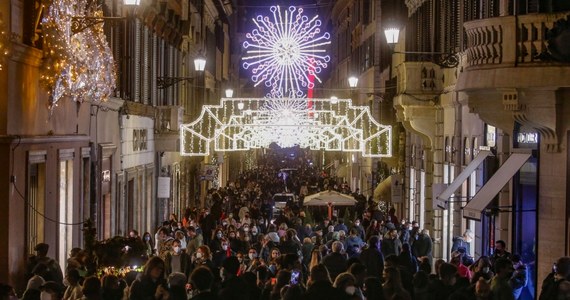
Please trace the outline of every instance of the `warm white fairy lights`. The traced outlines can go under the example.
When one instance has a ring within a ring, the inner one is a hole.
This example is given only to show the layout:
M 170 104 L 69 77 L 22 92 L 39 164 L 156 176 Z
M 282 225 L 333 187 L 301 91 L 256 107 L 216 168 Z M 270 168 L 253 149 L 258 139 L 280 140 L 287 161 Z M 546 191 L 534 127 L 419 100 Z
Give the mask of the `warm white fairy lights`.
M 48 89 L 50 95 L 49 106 L 52 110 L 63 97 L 69 97 L 75 101 L 81 102 L 85 100 L 96 102 L 105 101 L 115 89 L 116 79 L 114 60 L 103 31 L 103 23 L 94 24 L 77 33 L 72 33 L 72 18 L 77 17 L 103 17 L 101 7 L 92 7 L 87 4 L 92 3 L 94 6 L 95 1 L 79 0 L 48 0 L 44 2 L 46 8 L 42 22 L 44 37 L 44 59 L 41 77 L 41 84 Z
M 9 49 L 10 41 L 9 35 L 6 30 L 6 27 L 3 21 L 1 13 L 0 14 L 0 71 L 4 69 L 5 63 L 5 57 L 7 57 L 9 53 Z
M 391 157 L 391 127 L 377 123 L 372 117 L 368 106 L 353 106 L 350 99 L 338 99 L 336 103 L 331 103 L 330 99 L 312 99 L 314 106 L 314 110 L 300 109 L 288 109 L 272 110 L 276 102 L 284 100 L 294 103 L 295 99 L 278 99 L 264 98 L 260 99 L 232 98 L 222 98 L 220 105 L 209 105 L 203 106 L 201 115 L 194 123 L 181 125 L 181 154 L 187 156 L 202 156 L 210 154 L 212 143 L 214 151 L 240 151 L 258 148 L 267 147 L 274 142 L 283 147 L 291 147 L 295 145 L 316 150 L 355 152 L 359 152 L 365 157 Z M 241 102 L 244 106 L 243 109 L 237 109 Z
M 274 18 L 258 15 L 253 21 L 257 28 L 246 35 L 247 40 L 243 44 L 247 54 L 243 57 L 243 67 L 247 69 L 252 68 L 252 79 L 256 86 L 263 83 L 270 88 L 269 97 L 283 97 L 292 94 L 296 97 L 301 97 L 305 95 L 304 90 L 313 88 L 313 78 L 320 82 L 320 78 L 317 76 L 330 60 L 329 56 L 325 54 L 324 46 L 330 44 L 330 33 L 319 34 L 321 22 L 316 15 L 311 19 L 303 15 L 303 9 L 292 6 L 283 10 L 278 6 L 272 6 L 270 10 Z

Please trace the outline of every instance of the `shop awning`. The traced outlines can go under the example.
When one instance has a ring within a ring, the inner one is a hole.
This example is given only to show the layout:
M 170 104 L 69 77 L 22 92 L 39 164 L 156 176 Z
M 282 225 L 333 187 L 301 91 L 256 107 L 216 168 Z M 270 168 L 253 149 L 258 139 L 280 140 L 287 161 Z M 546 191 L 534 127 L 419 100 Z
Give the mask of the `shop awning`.
M 531 155 L 531 153 L 512 153 L 505 162 L 484 185 L 467 205 L 463 209 L 463 214 L 465 218 L 476 220 L 480 220 L 482 212 L 499 192 L 504 187 L 526 162 Z
M 303 203 L 304 206 L 326 206 L 330 205 L 337 206 L 352 206 L 356 205 L 357 201 L 352 196 L 344 194 L 334 191 L 324 191 L 318 193 L 306 196 Z
M 490 150 L 481 150 L 477 155 L 463 170 L 460 174 L 456 176 L 452 183 L 448 185 L 443 192 L 436 197 L 435 201 L 439 202 L 438 207 L 447 207 L 446 203 L 451 195 L 462 185 L 475 170 L 484 160 L 487 156 L 492 155 Z
M 373 195 L 373 199 L 377 204 L 381 199 L 387 202 L 389 202 L 391 195 L 391 186 L 392 176 L 388 176 L 388 177 L 378 184 L 376 188 L 375 187 Z

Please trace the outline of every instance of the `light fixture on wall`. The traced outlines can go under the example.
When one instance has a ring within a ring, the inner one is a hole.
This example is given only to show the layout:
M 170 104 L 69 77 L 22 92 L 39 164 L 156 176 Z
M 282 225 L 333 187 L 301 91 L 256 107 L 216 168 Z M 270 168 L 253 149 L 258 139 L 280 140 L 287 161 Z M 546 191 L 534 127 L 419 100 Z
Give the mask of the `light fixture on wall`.
M 394 54 L 399 54 L 414 55 L 418 56 L 420 60 L 424 61 L 428 61 L 433 63 L 443 68 L 454 68 L 458 66 L 459 60 L 457 54 L 452 52 L 433 52 L 411 51 L 393 51 Z M 395 45 L 399 42 L 400 28 L 393 26 L 391 26 L 384 29 L 386 40 L 391 49 L 394 49 Z
M 165 89 L 182 81 L 190 81 L 196 79 L 196 77 L 189 76 L 179 77 L 175 77 L 161 76 L 157 78 L 157 85 L 158 89 Z M 194 60 L 195 71 L 201 73 L 205 70 L 206 60 L 203 55 L 199 54 Z
M 349 87 L 352 88 L 356 88 L 358 84 L 358 79 L 359 81 L 358 77 L 354 76 L 352 76 L 348 78 Z
M 226 98 L 232 98 L 234 93 L 234 90 L 230 88 L 229 88 L 225 90 L 225 94 Z

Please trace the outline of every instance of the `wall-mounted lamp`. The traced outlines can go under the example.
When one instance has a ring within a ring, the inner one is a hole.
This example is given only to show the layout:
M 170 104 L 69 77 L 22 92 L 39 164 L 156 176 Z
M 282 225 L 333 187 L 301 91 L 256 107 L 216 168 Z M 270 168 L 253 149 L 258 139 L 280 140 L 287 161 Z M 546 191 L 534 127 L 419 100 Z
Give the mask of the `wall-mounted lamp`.
M 403 51 L 395 51 L 392 53 L 398 54 L 402 54 L 415 55 L 419 56 L 421 61 L 428 61 L 438 65 L 443 68 L 454 68 L 458 66 L 459 60 L 457 54 L 452 52 L 433 52 Z M 388 27 L 384 29 L 386 40 L 390 48 L 394 49 L 395 44 L 397 44 L 399 40 L 399 36 L 400 30 L 398 27 Z
M 200 72 L 205 70 L 206 60 L 204 56 L 200 55 L 198 55 L 194 60 L 195 70 Z
M 358 79 L 359 80 L 356 76 L 352 76 L 348 78 L 349 87 L 352 88 L 353 88 L 357 87 L 358 83 Z
M 232 98 L 234 93 L 233 89 L 229 88 L 225 90 L 225 94 L 226 98 Z
M 158 89 L 164 89 L 169 87 L 182 81 L 188 81 L 193 80 L 196 78 L 194 77 L 167 77 L 163 76 L 161 77 L 157 77 L 157 85 Z M 203 72 L 205 68 L 206 60 L 203 56 L 200 55 L 194 59 L 195 71 L 199 72 Z
M 244 103 L 243 102 L 239 102 L 237 105 L 237 106 L 239 110 L 243 110 L 244 106 Z
M 337 104 L 338 102 L 338 97 L 334 96 L 331 96 L 330 99 L 331 104 Z

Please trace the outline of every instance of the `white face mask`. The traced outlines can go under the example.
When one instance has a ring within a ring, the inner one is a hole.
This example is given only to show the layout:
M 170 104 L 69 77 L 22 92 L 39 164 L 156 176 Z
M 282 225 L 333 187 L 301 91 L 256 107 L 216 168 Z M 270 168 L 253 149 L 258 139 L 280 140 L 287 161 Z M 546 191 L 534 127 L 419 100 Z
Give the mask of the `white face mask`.
M 43 291 L 42 291 L 40 295 L 40 299 L 43 300 L 52 300 L 52 295 L 50 293 Z
M 483 273 L 488 273 L 490 270 L 490 268 L 488 267 L 483 267 L 482 270 Z
M 357 222 L 356 221 L 355 226 L 359 226 L 360 224 L 361 223 Z
M 174 246 L 176 247 L 173 247 L 174 252 L 176 253 L 180 253 L 180 247 L 178 246 Z
M 355 291 L 356 291 L 356 287 L 354 286 L 349 286 L 345 288 L 345 292 L 349 295 L 354 295 Z
M 201 257 L 202 259 L 203 255 L 201 252 L 197 252 L 196 254 L 196 258 L 200 259 Z
M 245 227 L 243 228 L 244 232 L 248 232 L 249 231 L 249 227 Z
M 249 253 L 248 255 L 251 261 L 252 260 L 255 258 L 256 258 L 256 254 L 252 253 Z
M 225 252 L 228 248 L 228 246 L 227 245 L 223 245 L 222 248 Z

